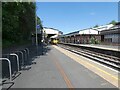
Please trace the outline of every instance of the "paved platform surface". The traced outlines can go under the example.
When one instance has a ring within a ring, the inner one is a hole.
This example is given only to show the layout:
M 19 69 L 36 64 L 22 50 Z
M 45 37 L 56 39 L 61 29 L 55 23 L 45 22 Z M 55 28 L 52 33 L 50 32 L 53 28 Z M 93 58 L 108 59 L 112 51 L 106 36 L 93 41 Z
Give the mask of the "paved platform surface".
M 86 46 L 87 46 L 99 48 L 111 50 L 119 51 L 119 48 L 120 46 L 107 45 L 99 45 L 95 44 L 97 45 L 89 44 L 91 45 L 85 44 L 81 44 L 79 45 Z
M 31 69 L 27 70 L 21 72 L 21 76 L 20 74 L 14 81 L 14 84 L 10 87 L 13 88 L 116 88 L 115 86 L 108 82 L 104 79 L 99 76 L 93 72 L 89 70 L 82 65 L 81 65 L 73 60 L 69 57 L 62 53 L 58 50 L 52 46 L 48 46 L 43 49 L 47 51 L 42 55 L 34 57 L 34 62 L 36 62 L 36 64 L 31 65 Z M 9 85 L 3 86 L 3 88 L 6 87 L 6 89 Z
M 107 50 L 120 51 L 119 48 L 120 50 L 120 46 L 116 45 L 105 45 L 93 44 L 74 44 L 75 45 L 83 46 L 88 47 L 98 48 Z M 69 44 L 73 44 L 73 43 L 67 43 Z

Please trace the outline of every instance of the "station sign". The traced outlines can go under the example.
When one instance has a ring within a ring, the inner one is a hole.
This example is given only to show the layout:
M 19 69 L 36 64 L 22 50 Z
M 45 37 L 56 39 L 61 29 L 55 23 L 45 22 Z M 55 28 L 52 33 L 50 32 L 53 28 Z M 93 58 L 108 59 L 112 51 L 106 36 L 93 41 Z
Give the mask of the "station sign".
M 37 29 L 40 29 L 40 25 L 37 25 Z

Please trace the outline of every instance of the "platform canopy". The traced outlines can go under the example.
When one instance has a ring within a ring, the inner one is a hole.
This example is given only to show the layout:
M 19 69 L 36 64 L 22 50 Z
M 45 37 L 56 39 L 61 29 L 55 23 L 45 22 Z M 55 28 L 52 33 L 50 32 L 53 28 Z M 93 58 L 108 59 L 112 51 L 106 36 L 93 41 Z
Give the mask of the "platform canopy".
M 57 29 L 45 27 L 44 26 L 43 30 L 45 33 L 46 35 L 47 33 L 48 38 L 50 38 L 54 36 L 57 37 L 55 36 L 61 35 L 64 33 L 62 32 Z
M 50 38 L 57 38 L 59 36 L 57 35 L 53 35 L 55 36 L 51 36 Z

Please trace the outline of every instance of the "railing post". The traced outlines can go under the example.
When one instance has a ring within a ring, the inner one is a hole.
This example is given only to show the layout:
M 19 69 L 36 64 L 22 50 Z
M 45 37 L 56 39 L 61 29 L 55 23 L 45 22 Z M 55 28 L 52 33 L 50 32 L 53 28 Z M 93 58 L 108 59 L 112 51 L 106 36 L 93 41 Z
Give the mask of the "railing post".
M 0 60 L 4 60 L 8 61 L 9 69 L 9 71 L 10 81 L 12 81 L 12 74 L 11 67 L 11 63 L 9 59 L 7 58 L 0 58 Z
M 26 50 L 28 53 L 28 59 L 29 57 L 29 49 L 27 47 Z
M 21 53 L 22 57 L 22 65 L 24 65 L 24 59 L 23 56 L 24 58 L 23 54 L 24 55 L 22 51 L 15 51 Z
M 19 66 L 19 58 L 17 54 L 13 53 L 9 54 L 12 56 L 16 56 L 17 60 L 18 70 L 18 73 L 20 69 Z
M 25 52 L 25 58 L 27 61 L 27 51 L 26 50 L 22 50 Z M 24 59 L 24 61 L 25 61 L 25 60 Z

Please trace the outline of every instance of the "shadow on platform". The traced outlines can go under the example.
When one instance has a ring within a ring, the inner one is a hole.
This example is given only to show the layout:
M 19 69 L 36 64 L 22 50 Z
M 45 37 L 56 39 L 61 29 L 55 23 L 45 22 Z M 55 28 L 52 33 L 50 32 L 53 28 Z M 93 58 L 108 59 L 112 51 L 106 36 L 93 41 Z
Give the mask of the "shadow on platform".
M 30 53 L 28 61 L 26 63 L 27 67 L 33 65 L 31 64 L 36 64 L 36 62 L 34 60 L 37 58 L 41 58 L 39 57 L 47 54 L 45 53 L 48 53 L 51 49 L 51 48 L 44 44 L 40 44 L 42 45 L 34 46 L 36 45 L 28 47 L 30 51 Z M 29 69 L 25 69 L 27 70 L 31 69 L 30 67 Z
M 24 66 L 19 66 L 21 67 L 20 71 L 20 74 L 18 71 L 15 77 L 12 77 L 12 80 L 13 82 L 7 82 L 7 81 L 2 83 L 2 87 L 4 84 L 5 89 L 4 87 L 4 90 L 8 90 L 9 89 L 14 85 L 14 81 L 18 76 L 19 78 L 19 76 L 22 72 L 21 71 L 27 71 L 31 69 L 32 67 L 32 65 L 37 64 L 35 60 L 36 59 L 42 57 L 40 56 L 48 55 L 45 53 L 50 53 L 48 52 L 52 49 L 51 48 L 44 44 L 40 44 L 42 45 L 38 45 L 36 48 L 36 45 L 30 45 L 26 46 L 22 47 L 24 46 L 18 47 L 14 47 L 6 49 L 6 52 L 5 50 L 1 53 L 5 54 L 14 53 L 16 51 L 24 50 L 26 48 L 30 49 L 29 50 L 29 56 L 26 60 L 26 58 L 24 58 Z M 6 68 L 2 69 L 4 70 L 5 74 L 2 74 L 3 79 L 5 76 L 6 74 L 7 76 L 5 77 L 9 77 L 9 72 L 7 73 L 8 72 L 4 69 Z M 22 58 L 19 57 L 22 56 L 18 54 L 20 62 L 21 60 L 22 62 Z M 12 70 L 15 70 L 13 69 L 17 67 L 12 67 Z M 6 66 L 6 65 L 7 64 L 3 65 Z M 12 65 L 14 66 L 13 63 Z

